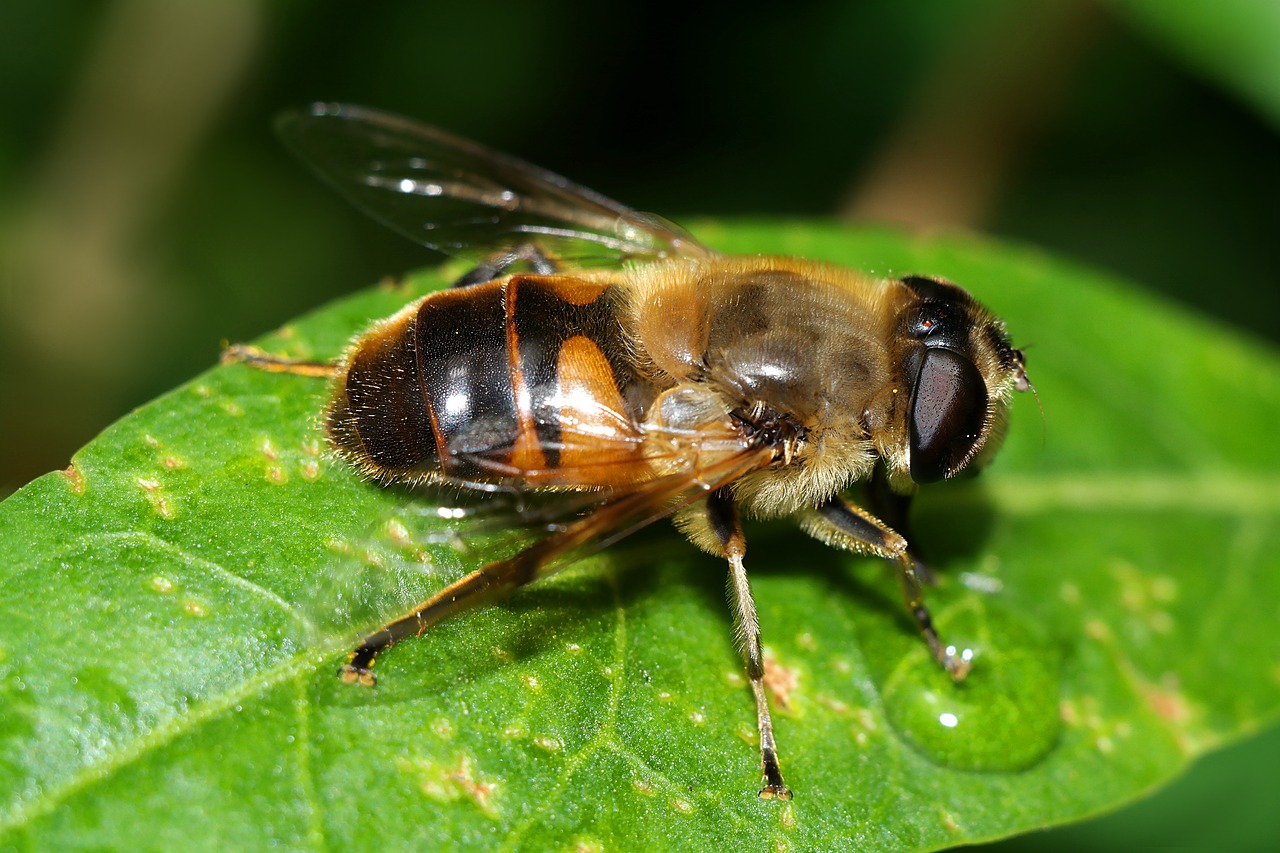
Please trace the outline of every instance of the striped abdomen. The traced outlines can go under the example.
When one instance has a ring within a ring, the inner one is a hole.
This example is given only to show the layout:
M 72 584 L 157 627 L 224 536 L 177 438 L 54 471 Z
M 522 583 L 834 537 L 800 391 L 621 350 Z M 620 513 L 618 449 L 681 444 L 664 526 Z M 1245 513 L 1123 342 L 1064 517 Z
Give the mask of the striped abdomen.
M 611 286 L 566 276 L 515 276 L 508 279 L 432 294 L 371 329 L 353 346 L 327 417 L 328 431 L 339 452 L 379 479 L 400 482 L 448 478 L 464 481 L 524 483 L 530 485 L 610 485 L 645 476 L 638 421 L 653 394 L 636 378 Z

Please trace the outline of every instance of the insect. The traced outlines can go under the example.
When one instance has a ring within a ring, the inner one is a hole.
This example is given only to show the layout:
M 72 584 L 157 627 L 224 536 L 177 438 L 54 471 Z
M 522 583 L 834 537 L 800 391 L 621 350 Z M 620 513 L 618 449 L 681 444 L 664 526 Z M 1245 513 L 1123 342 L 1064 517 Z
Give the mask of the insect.
M 915 487 L 980 466 L 1000 444 L 1013 391 L 1030 389 L 1022 352 L 1011 346 L 1003 324 L 957 285 L 932 277 L 881 278 L 802 258 L 719 255 L 670 223 L 642 214 L 549 172 L 434 128 L 366 108 L 320 103 L 282 118 L 279 132 L 298 155 L 363 211 L 421 244 L 477 264 L 453 288 L 423 297 L 358 336 L 337 363 L 290 361 L 247 347 L 231 347 L 227 358 L 267 369 L 333 377 L 333 393 L 324 421 L 336 455 L 381 484 L 450 485 L 481 493 L 503 488 L 543 496 L 563 512 L 535 543 L 512 557 L 491 562 L 363 638 L 342 670 L 343 679 L 372 686 L 374 661 L 388 647 L 461 611 L 550 574 L 574 559 L 666 516 L 695 544 L 727 561 L 735 632 L 757 709 L 764 798 L 787 798 L 765 690 L 760 626 L 748 579 L 741 517 L 793 517 L 807 534 L 838 548 L 884 558 L 894 564 L 906 605 L 936 661 L 958 681 L 968 673 L 972 654 L 941 642 L 923 600 L 923 568 L 900 531 Z M 862 482 L 870 485 L 874 515 L 844 495 Z

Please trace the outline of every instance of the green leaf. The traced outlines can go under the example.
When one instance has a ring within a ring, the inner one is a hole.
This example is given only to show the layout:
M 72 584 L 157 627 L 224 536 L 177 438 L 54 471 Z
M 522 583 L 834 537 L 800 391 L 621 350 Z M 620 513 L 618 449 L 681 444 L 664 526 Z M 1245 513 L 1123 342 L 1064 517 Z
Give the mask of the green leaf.
M 776 731 L 794 802 L 759 801 L 753 706 L 732 641 L 721 563 L 690 548 L 667 525 L 643 533 L 502 605 L 463 616 L 383 656 L 375 690 L 338 683 L 344 636 L 330 620 L 353 576 L 384 586 L 382 573 L 401 568 L 396 595 L 436 590 L 480 559 L 442 542 L 400 544 L 383 520 L 414 508 L 363 482 L 324 454 L 316 419 L 325 402 L 323 382 L 236 366 L 216 368 L 115 424 L 80 452 L 69 469 L 36 480 L 0 506 L 0 847 L 187 847 L 367 849 L 927 849 L 998 837 L 1110 810 L 1169 779 L 1205 750 L 1275 720 L 1280 703 L 1279 481 L 1273 435 L 1280 394 L 1276 354 L 1104 276 L 1034 252 L 957 237 L 912 240 L 890 232 L 750 224 L 704 227 L 699 234 L 723 250 L 800 253 L 887 274 L 930 272 L 962 282 L 1004 318 L 1023 347 L 1045 411 L 1021 397 L 1005 449 L 982 478 L 926 488 L 917 507 L 917 534 L 941 575 L 928 597 L 944 639 L 979 651 L 970 680 L 953 686 L 929 660 L 884 565 L 824 549 L 784 523 L 748 527 L 749 566 L 775 676 Z M 349 336 L 449 277 L 434 272 L 327 307 L 262 342 L 269 350 L 322 359 L 337 354 Z

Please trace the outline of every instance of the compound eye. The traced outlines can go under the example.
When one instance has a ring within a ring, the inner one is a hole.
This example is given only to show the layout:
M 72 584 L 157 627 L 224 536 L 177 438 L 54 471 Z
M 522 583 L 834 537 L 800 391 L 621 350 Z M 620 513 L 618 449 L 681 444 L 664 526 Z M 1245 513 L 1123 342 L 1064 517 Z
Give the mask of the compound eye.
M 915 384 L 911 405 L 909 429 L 911 478 L 918 483 L 933 482 L 955 473 L 980 440 L 987 415 L 988 394 L 984 380 L 973 362 L 953 350 L 933 346 L 926 350 Z

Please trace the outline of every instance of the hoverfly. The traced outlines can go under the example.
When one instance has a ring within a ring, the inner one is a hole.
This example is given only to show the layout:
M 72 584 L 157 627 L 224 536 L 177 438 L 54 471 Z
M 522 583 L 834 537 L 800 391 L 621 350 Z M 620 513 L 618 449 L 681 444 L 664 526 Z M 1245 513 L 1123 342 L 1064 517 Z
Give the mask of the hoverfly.
M 360 334 L 336 363 L 296 362 L 237 346 L 227 356 L 267 369 L 333 377 L 333 393 L 324 421 L 336 455 L 380 484 L 451 485 L 479 493 L 500 489 L 571 498 L 572 514 L 514 557 L 488 563 L 362 639 L 341 671 L 345 681 L 373 685 L 372 666 L 381 651 L 455 614 L 552 573 L 577 557 L 666 516 L 696 545 L 727 560 L 735 629 L 757 708 L 764 798 L 790 798 L 781 773 L 765 689 L 761 632 L 744 562 L 745 544 L 740 517 L 794 517 L 805 532 L 834 547 L 887 559 L 895 565 L 907 607 L 935 658 L 957 681 L 965 676 L 972 656 L 940 641 L 922 597 L 922 568 L 902 534 L 844 495 L 855 484 L 871 482 L 880 513 L 900 527 L 915 487 L 979 466 L 1000 444 L 1013 390 L 1029 389 L 1022 352 L 1011 346 L 1003 324 L 957 285 L 932 277 L 883 278 L 800 258 L 720 255 L 668 222 L 636 212 L 557 175 L 438 129 L 359 106 L 319 104 L 283 117 L 278 127 L 287 145 L 357 207 L 420 244 L 476 264 L 453 288 L 425 296 Z

